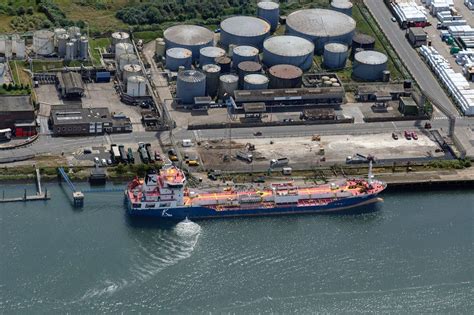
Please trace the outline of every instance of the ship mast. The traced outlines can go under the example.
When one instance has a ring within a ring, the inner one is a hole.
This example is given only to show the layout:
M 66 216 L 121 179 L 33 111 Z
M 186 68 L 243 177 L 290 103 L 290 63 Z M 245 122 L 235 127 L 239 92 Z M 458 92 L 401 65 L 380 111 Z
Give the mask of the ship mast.
M 372 160 L 369 160 L 369 164 L 368 177 L 368 183 L 371 187 L 373 180 L 372 164 Z

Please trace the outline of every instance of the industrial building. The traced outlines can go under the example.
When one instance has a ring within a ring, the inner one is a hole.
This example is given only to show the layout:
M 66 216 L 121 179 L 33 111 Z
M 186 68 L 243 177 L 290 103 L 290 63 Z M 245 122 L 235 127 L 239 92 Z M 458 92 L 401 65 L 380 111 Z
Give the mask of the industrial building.
M 399 111 L 405 115 L 411 115 L 415 116 L 419 114 L 419 107 L 418 105 L 412 97 L 400 97 L 399 104 Z
M 121 115 L 110 115 L 108 108 L 92 108 L 70 107 L 62 105 L 56 105 L 51 108 L 49 123 L 54 135 L 58 136 L 79 135 L 94 135 L 107 133 L 130 132 L 132 131 L 132 125 L 130 119 Z
M 308 40 L 297 36 L 284 35 L 282 36 L 274 36 L 265 40 L 263 46 L 263 63 L 268 67 L 280 64 L 290 64 L 298 67 L 305 71 L 309 70 L 312 66 L 313 62 L 314 48 L 314 44 Z
M 413 27 L 408 29 L 407 37 L 410 43 L 413 47 L 420 47 L 427 44 L 427 35 L 423 29 L 424 28 L 418 27 Z
M 325 43 L 336 42 L 343 43 L 349 46 L 351 44 L 353 35 L 357 24 L 353 18 L 345 14 L 333 10 L 321 9 L 302 9 L 289 14 L 286 20 L 286 32 L 290 35 L 300 36 L 309 40 L 315 44 L 315 52 L 318 54 L 322 54 Z
M 214 42 L 214 36 L 213 32 L 206 28 L 201 26 L 193 25 L 176 25 L 166 29 L 163 34 L 166 46 L 166 49 L 175 48 L 184 48 L 191 51 L 193 61 L 199 60 L 200 53 L 200 49 L 204 47 L 213 46 Z
M 268 37 L 271 29 L 270 24 L 266 21 L 256 17 L 246 16 L 235 16 L 223 20 L 220 25 L 221 31 L 221 35 L 220 42 L 223 47 L 227 49 L 231 44 L 236 45 L 246 45 L 255 47 L 260 50 L 262 49 L 264 40 Z
M 295 107 L 309 107 L 313 106 L 332 107 L 338 107 L 342 104 L 344 97 L 344 89 L 341 87 L 315 87 L 313 88 L 274 89 L 262 90 L 238 90 L 234 91 L 234 100 L 236 109 L 242 109 L 245 103 L 264 103 L 268 109 L 268 107 L 278 107 L 282 108 Z
M 31 99 L 29 95 L 7 96 L 0 95 L 0 129 L 10 128 L 18 136 L 23 136 L 23 131 L 28 136 L 36 134 L 35 110 L 31 102 Z
M 356 93 L 355 93 L 357 101 L 362 102 L 381 102 L 393 100 L 398 100 L 402 97 L 410 97 L 412 94 L 412 82 L 407 80 L 404 84 L 382 84 L 358 85 Z
M 74 72 L 58 72 L 57 77 L 58 81 L 57 86 L 62 98 L 81 98 L 84 94 L 84 85 L 82 79 L 81 74 Z

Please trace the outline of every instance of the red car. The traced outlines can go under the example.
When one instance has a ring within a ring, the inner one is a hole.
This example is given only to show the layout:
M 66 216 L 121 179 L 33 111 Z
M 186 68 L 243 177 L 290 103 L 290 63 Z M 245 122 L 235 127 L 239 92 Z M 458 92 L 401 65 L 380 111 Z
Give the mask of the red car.
M 418 140 L 418 138 L 417 134 L 413 131 L 411 134 L 411 136 L 414 140 Z
M 411 140 L 411 133 L 408 131 L 404 131 L 404 135 L 407 140 Z

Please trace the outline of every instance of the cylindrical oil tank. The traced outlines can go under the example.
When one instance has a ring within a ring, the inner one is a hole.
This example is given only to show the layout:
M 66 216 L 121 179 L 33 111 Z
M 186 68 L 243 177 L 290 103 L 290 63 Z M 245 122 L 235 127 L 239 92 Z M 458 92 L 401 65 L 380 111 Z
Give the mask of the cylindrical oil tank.
M 72 27 L 68 27 L 67 33 L 69 34 L 70 38 L 77 38 L 78 40 L 78 33 L 80 38 L 81 29 L 79 27 L 75 26 L 70 26 Z
M 252 46 L 242 45 L 243 46 L 238 46 L 234 47 L 232 57 L 232 67 L 237 70 L 238 66 L 241 62 L 248 61 L 258 62 L 259 54 L 259 50 L 256 48 Z
M 222 48 L 211 46 L 207 47 L 204 47 L 200 49 L 199 60 L 199 66 L 202 67 L 207 64 L 214 64 L 215 62 L 215 58 L 221 57 L 225 56 L 225 52 Z
M 128 33 L 124 32 L 115 32 L 113 33 L 112 34 L 112 50 L 115 51 L 115 46 L 119 43 L 128 43 L 129 41 L 130 36 Z
M 139 61 L 136 55 L 134 54 L 122 54 L 119 58 L 118 66 L 120 71 L 122 71 L 123 70 L 125 65 L 130 64 L 139 64 Z
M 214 98 L 217 96 L 219 84 L 220 68 L 218 65 L 212 64 L 207 64 L 202 67 L 202 69 L 206 77 L 206 94 L 211 97 Z
M 54 33 L 48 30 L 40 30 L 33 33 L 33 51 L 39 55 L 48 55 L 53 53 L 54 51 Z
M 222 99 L 227 95 L 228 96 L 234 96 L 234 91 L 238 89 L 238 81 L 239 79 L 237 75 L 231 74 L 224 74 L 226 75 L 221 75 L 219 79 L 219 98 Z
M 336 11 L 325 9 L 303 9 L 289 14 L 286 21 L 286 32 L 291 35 L 299 36 L 307 39 L 313 42 L 315 46 L 315 52 L 322 55 L 325 44 L 331 42 L 340 42 L 350 46 L 356 25 L 355 20 L 351 17 Z
M 301 87 L 302 81 L 302 77 L 303 71 L 299 68 L 293 65 L 283 64 L 279 65 L 276 65 L 270 68 L 268 72 L 269 72 L 269 87 L 272 89 L 297 88 Z
M 67 29 L 61 28 L 55 28 L 54 31 L 54 43 L 55 47 L 58 47 L 58 40 L 60 36 L 60 35 L 64 34 L 68 34 L 66 30 Z
M 252 61 L 245 61 L 240 63 L 239 62 L 238 68 L 239 84 L 239 88 L 242 88 L 244 83 L 244 77 L 249 74 L 254 74 L 261 73 L 262 71 L 262 67 L 258 62 Z
M 140 65 L 136 64 L 128 64 L 124 66 L 122 74 L 122 80 L 125 84 L 127 83 L 127 79 L 132 76 L 139 76 L 141 73 L 142 69 Z
M 384 72 L 383 70 L 382 81 L 385 82 L 390 82 L 390 80 L 391 74 L 389 70 L 385 70 Z
M 356 53 L 354 57 L 353 68 L 353 76 L 358 79 L 366 81 L 379 81 L 383 79 L 383 71 L 387 70 L 387 63 L 388 59 L 386 55 L 382 53 L 375 51 L 361 51 L 363 52 Z
M 184 104 L 194 104 L 194 98 L 197 97 L 205 96 L 206 92 L 206 76 L 202 72 L 195 70 L 183 70 L 178 73 L 176 91 L 176 97 Z
M 7 38 L 7 36 L 5 35 L 1 35 L 0 33 L 0 53 L 5 53 L 5 45 Z
M 121 55 L 124 54 L 134 54 L 134 49 L 132 44 L 128 43 L 117 43 L 115 47 L 115 60 L 118 61 Z
M 235 17 L 230 17 L 222 21 L 220 25 L 221 31 L 221 36 L 220 41 L 222 46 L 227 49 L 230 44 L 243 45 L 247 45 L 255 47 L 261 51 L 265 38 L 269 36 L 270 28 L 270 24 L 264 20 L 255 17 L 245 16 L 233 16 Z
M 75 52 L 74 51 L 75 57 L 76 58 L 78 54 L 79 48 L 78 40 L 75 38 L 70 38 L 70 41 L 69 42 L 73 43 Z
M 329 69 L 340 69 L 344 68 L 347 60 L 348 54 L 348 46 L 344 44 L 338 43 L 329 43 L 324 46 L 324 54 L 323 58 L 324 66 Z
M 171 48 L 166 50 L 166 68 L 172 71 L 176 71 L 178 70 L 180 66 L 184 66 L 186 70 L 187 69 L 190 69 L 192 64 L 192 54 L 191 50 L 184 48 L 177 47 L 175 48 Z
M 352 59 L 356 52 L 356 48 L 360 48 L 364 50 L 374 50 L 375 46 L 375 41 L 374 37 L 371 36 L 366 34 L 360 33 L 356 33 L 353 37 L 352 42 L 351 57 Z
M 262 1 L 257 3 L 257 16 L 262 19 L 266 21 L 270 24 L 271 30 L 272 32 L 276 30 L 278 26 L 280 9 L 279 11 L 279 4 L 275 2 L 269 1 Z
M 221 73 L 229 73 L 231 68 L 231 60 L 229 57 L 223 56 L 221 57 L 219 57 L 215 58 L 215 64 L 219 65 L 221 68 Z
M 5 42 L 5 57 L 8 58 L 12 58 L 13 46 L 12 40 L 8 38 Z
M 352 3 L 348 0 L 332 0 L 330 6 L 331 9 L 336 11 L 340 12 L 349 16 L 352 16 L 352 10 L 353 6 Z
M 75 43 L 71 42 L 67 42 L 66 45 L 65 60 L 69 60 L 67 61 L 73 60 L 76 58 L 76 54 Z
M 146 96 L 146 81 L 144 77 L 142 76 L 129 76 L 127 80 L 127 94 L 130 96 L 135 97 L 139 97 Z
M 209 46 L 213 46 L 214 42 L 214 36 L 213 32 L 206 28 L 201 26 L 193 25 L 177 25 L 171 27 L 167 29 L 163 33 L 166 45 L 166 49 L 175 48 L 184 48 L 190 50 L 192 54 L 193 61 L 199 60 L 200 50 L 201 48 Z
M 57 39 L 58 49 L 58 55 L 60 58 L 64 58 L 66 54 L 66 44 L 67 44 L 69 39 L 69 35 L 66 33 L 58 35 Z
M 83 36 L 80 38 L 79 47 L 79 59 L 85 60 L 83 59 L 88 59 L 88 54 L 89 42 L 87 37 Z
M 244 90 L 260 90 L 267 89 L 268 87 L 269 81 L 268 77 L 262 74 L 249 74 L 244 77 L 244 84 L 243 86 Z
M 263 45 L 263 62 L 268 68 L 278 64 L 290 64 L 298 67 L 305 71 L 309 70 L 312 66 L 314 53 L 314 44 L 308 40 L 302 37 L 287 35 L 280 36 L 274 36 L 266 39 Z
M 25 41 L 23 38 L 19 37 L 18 36 L 15 40 L 14 51 L 12 51 L 16 54 L 16 58 L 18 59 L 22 59 L 25 57 L 26 53 Z
M 166 52 L 166 46 L 165 42 L 163 38 L 157 38 L 155 41 L 155 55 L 158 57 L 164 57 Z

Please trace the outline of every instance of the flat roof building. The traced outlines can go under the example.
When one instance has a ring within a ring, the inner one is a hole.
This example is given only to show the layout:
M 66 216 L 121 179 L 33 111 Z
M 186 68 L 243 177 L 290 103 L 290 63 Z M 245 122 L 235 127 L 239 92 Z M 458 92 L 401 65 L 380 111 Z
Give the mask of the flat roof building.
M 35 121 L 35 111 L 31 101 L 30 95 L 4 96 L 0 96 L 0 129 L 11 128 L 13 131 L 15 128 L 15 124 L 27 123 L 31 123 Z

